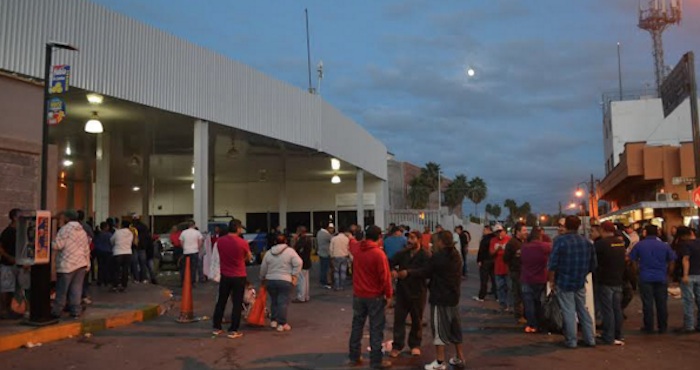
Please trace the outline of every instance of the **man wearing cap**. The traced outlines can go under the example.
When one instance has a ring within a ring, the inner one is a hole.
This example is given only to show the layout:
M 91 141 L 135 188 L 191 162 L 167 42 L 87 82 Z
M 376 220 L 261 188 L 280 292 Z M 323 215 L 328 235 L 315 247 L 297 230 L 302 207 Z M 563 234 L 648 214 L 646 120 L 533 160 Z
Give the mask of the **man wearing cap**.
M 594 327 L 591 316 L 586 307 L 586 276 L 596 268 L 596 255 L 592 244 L 578 232 L 582 222 L 579 217 L 571 215 L 566 217 L 565 222 L 566 233 L 555 238 L 552 253 L 548 262 L 549 282 L 561 307 L 565 339 L 564 345 L 568 348 L 577 348 L 577 316 L 583 332 L 585 346 L 595 347 Z
M 598 239 L 594 245 L 596 252 L 598 267 L 596 271 L 597 286 L 598 292 L 597 297 L 600 301 L 601 314 L 603 323 L 601 340 L 603 344 L 624 345 L 624 339 L 622 335 L 622 328 L 623 318 L 621 305 L 623 278 L 626 266 L 626 250 L 623 238 L 617 235 L 615 225 L 610 221 L 605 221 L 600 225 L 602 238 Z
M 494 231 L 494 236 L 490 242 L 490 254 L 494 261 L 494 272 L 496 277 L 497 291 L 497 296 L 501 309 L 506 312 L 510 312 L 512 309 L 512 297 L 511 293 L 512 287 L 512 282 L 510 279 L 508 266 L 503 259 L 505 252 L 506 245 L 510 241 L 510 237 L 505 232 L 501 224 L 496 224 L 493 229 Z
M 90 249 L 88 236 L 80 222 L 78 214 L 75 210 L 66 210 L 62 216 L 66 222 L 60 229 L 53 243 L 53 249 L 57 252 L 55 259 L 57 276 L 56 289 L 56 296 L 51 312 L 54 317 L 60 317 L 65 306 L 67 297 L 71 316 L 75 318 L 79 317 L 82 311 L 80 304 L 83 290 L 83 282 L 90 265 Z

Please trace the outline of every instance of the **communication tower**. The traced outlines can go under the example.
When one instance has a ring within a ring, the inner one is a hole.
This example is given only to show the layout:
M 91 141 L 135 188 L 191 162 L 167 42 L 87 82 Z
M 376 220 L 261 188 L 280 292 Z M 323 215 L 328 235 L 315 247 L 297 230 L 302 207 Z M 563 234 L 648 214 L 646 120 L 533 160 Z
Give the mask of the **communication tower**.
M 648 0 L 648 8 L 643 9 L 640 0 L 639 11 L 639 20 L 638 27 L 651 33 L 653 44 L 653 53 L 655 65 L 655 73 L 657 92 L 658 95 L 666 73 L 664 61 L 664 56 L 662 34 L 668 27 L 675 24 L 679 24 L 682 18 L 682 0 L 670 0 L 670 5 L 667 0 Z

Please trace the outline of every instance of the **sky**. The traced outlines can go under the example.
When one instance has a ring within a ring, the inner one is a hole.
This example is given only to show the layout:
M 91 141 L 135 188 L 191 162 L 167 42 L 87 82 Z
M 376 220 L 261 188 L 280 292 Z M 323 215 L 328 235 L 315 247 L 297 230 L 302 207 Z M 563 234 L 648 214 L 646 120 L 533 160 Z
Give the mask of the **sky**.
M 601 94 L 618 91 L 617 42 L 621 43 L 623 90 L 644 90 L 654 86 L 651 36 L 637 28 L 639 0 L 413 0 L 393 1 L 269 0 L 241 1 L 219 0 L 95 0 L 105 6 L 248 65 L 303 90 L 308 87 L 307 58 L 304 8 L 309 8 L 312 64 L 323 61 L 324 73 L 320 95 L 383 142 L 397 159 L 423 165 L 428 162 L 440 163 L 446 176 L 465 174 L 469 179 L 478 176 L 485 180 L 490 191 L 485 203 L 501 204 L 508 198 L 532 204 L 533 213 L 557 213 L 559 201 L 568 205 L 579 182 L 604 178 Z M 670 28 L 664 35 L 666 65 L 674 66 L 686 50 L 700 51 L 700 0 L 685 0 L 683 24 Z M 472 67 L 477 75 L 469 78 L 464 71 Z

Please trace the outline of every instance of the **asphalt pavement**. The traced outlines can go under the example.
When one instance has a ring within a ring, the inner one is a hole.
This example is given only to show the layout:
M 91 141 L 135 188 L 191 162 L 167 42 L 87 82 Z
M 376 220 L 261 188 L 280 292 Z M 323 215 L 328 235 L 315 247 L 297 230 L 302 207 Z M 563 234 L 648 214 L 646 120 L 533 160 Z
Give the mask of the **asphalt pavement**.
M 279 333 L 271 329 L 242 327 L 244 337 L 234 340 L 210 335 L 216 285 L 212 283 L 199 284 L 194 287 L 194 312 L 203 320 L 192 324 L 175 323 L 179 311 L 177 307 L 157 319 L 57 342 L 2 353 L 2 369 L 117 369 L 172 369 L 195 370 L 222 369 L 346 369 L 347 347 L 352 315 L 352 288 L 339 292 L 324 289 L 318 285 L 317 263 L 312 273 L 312 290 L 310 303 L 290 304 L 289 321 L 293 329 L 289 332 Z M 495 301 L 477 302 L 471 299 L 478 289 L 477 269 L 472 265 L 469 278 L 463 281 L 461 303 L 462 321 L 468 369 L 675 369 L 698 369 L 700 358 L 700 334 L 642 335 L 638 329 L 641 324 L 641 309 L 638 296 L 627 310 L 628 318 L 624 325 L 626 346 L 600 346 L 593 348 L 566 349 L 561 346 L 562 335 L 524 334 L 511 316 L 499 314 Z M 395 369 L 417 369 L 434 359 L 430 330 L 427 326 L 423 332 L 423 354 L 420 358 L 404 355 L 393 361 Z M 680 327 L 682 320 L 681 300 L 669 299 L 670 328 Z M 391 340 L 392 312 L 387 313 L 385 340 Z M 175 275 L 161 278 L 166 286 L 170 285 L 178 296 Z M 249 267 L 250 280 L 257 281 L 258 267 Z M 368 346 L 368 336 L 365 331 L 363 350 Z M 364 352 L 365 365 L 369 361 Z

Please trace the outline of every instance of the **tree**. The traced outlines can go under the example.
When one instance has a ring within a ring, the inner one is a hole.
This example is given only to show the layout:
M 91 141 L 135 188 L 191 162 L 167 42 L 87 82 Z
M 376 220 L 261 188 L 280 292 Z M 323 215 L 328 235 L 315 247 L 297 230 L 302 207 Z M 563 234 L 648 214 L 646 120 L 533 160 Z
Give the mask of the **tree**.
M 445 195 L 445 202 L 451 211 L 457 207 L 462 204 L 467 194 L 468 187 L 467 176 L 460 174 L 455 177 L 454 181 L 449 184 L 446 190 Z
M 421 168 L 421 172 L 420 176 L 424 178 L 424 184 L 428 186 L 431 193 L 439 190 L 438 186 L 440 178 L 441 169 L 439 164 L 432 162 L 428 162 L 424 168 Z
M 509 210 L 509 214 L 508 219 L 510 223 L 513 223 L 515 218 L 517 217 L 518 207 L 516 202 L 512 199 L 506 199 L 504 202 L 504 207 L 508 209 Z
M 415 176 L 409 183 L 410 188 L 409 189 L 407 196 L 412 209 L 426 209 L 429 202 L 429 198 L 431 191 L 429 187 L 425 182 L 425 178 L 422 176 Z
M 497 221 L 499 217 L 500 217 L 502 213 L 502 209 L 501 208 L 498 204 L 493 204 L 495 205 L 492 205 L 491 213 Z
M 478 204 L 482 202 L 487 196 L 488 192 L 487 186 L 484 180 L 479 177 L 474 177 L 468 184 L 467 188 L 468 190 L 467 197 L 474 203 L 475 207 L 475 214 L 479 215 L 478 214 Z
M 489 203 L 485 205 L 485 221 L 488 221 L 488 215 L 493 215 L 493 205 Z
M 525 219 L 531 212 L 531 206 L 529 202 L 525 202 L 519 207 L 517 213 L 518 213 L 518 217 L 521 218 Z

